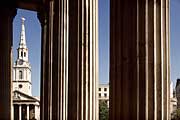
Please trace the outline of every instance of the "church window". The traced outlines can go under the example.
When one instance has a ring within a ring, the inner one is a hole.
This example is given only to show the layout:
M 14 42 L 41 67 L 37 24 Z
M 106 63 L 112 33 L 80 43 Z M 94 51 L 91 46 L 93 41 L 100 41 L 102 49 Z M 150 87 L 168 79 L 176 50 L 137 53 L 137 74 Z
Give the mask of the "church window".
M 23 52 L 21 52 L 21 58 L 23 56 Z
M 23 72 L 21 71 L 19 71 L 19 79 L 23 79 Z
M 26 52 L 24 52 L 24 57 L 26 57 Z

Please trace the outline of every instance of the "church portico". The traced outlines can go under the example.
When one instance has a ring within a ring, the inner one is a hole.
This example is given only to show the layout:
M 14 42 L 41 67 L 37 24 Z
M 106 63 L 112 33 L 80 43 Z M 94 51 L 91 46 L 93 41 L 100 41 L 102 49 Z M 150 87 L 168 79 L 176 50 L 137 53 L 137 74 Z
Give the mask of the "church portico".
M 13 112 L 14 116 L 14 120 L 30 120 L 37 119 L 36 115 L 35 110 L 37 106 L 38 105 L 31 103 L 33 104 L 22 104 L 16 103 L 18 104 L 13 104 L 14 108 L 13 107 L 14 113 Z

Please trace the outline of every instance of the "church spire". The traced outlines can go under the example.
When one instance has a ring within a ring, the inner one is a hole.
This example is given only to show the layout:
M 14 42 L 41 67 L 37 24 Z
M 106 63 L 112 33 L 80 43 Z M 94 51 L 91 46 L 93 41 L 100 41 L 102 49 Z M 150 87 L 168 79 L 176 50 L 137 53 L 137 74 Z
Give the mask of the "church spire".
M 17 60 L 16 60 L 14 65 L 13 68 L 13 73 L 14 71 L 13 76 L 14 74 L 13 82 L 14 80 L 13 86 L 13 90 L 17 90 L 26 94 L 30 95 L 30 96 L 32 95 L 31 88 L 32 88 L 31 83 L 31 68 L 30 64 L 28 60 L 28 49 L 26 45 L 25 30 L 25 26 L 24 21 L 25 23 L 25 18 L 22 17 L 21 19 L 22 21 L 21 27 L 20 38 L 19 47 L 17 49 Z
M 21 18 L 22 22 L 21 29 L 20 40 L 19 47 L 22 48 L 26 48 L 26 44 L 25 31 L 25 24 L 24 26 L 25 18 L 23 17 Z
M 23 17 L 21 18 L 22 22 L 21 26 L 20 39 L 19 46 L 17 50 L 18 54 L 17 59 L 20 60 L 20 59 L 24 61 L 28 62 L 28 49 L 26 45 L 25 29 L 25 23 L 24 25 L 25 21 L 25 18 Z

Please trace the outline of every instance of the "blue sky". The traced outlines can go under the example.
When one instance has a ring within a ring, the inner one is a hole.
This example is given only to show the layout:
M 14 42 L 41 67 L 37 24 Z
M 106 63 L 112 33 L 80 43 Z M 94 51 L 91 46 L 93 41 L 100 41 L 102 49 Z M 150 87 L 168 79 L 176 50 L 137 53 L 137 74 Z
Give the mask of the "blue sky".
M 179 13 L 180 9 L 180 1 L 178 0 L 169 0 L 171 1 L 170 6 L 170 58 L 171 66 L 170 64 L 171 74 L 171 81 L 173 81 L 173 82 L 174 87 L 176 83 L 176 79 L 179 78 L 180 78 L 180 11 Z
M 99 0 L 99 79 L 100 83 L 109 83 L 109 49 L 110 51 L 109 46 L 109 39 L 110 35 L 109 28 L 110 30 L 109 26 L 110 27 L 109 21 L 110 23 L 109 19 L 110 11 L 109 0 Z
M 20 37 L 21 25 L 21 18 L 22 16 L 26 18 L 25 24 L 26 32 L 26 38 L 27 46 L 29 49 L 29 60 L 32 67 L 32 86 L 33 84 L 32 91 L 33 95 L 38 96 L 40 93 L 40 65 L 41 43 L 40 38 L 41 40 L 41 31 L 40 24 L 37 18 L 36 13 L 36 12 L 24 10 L 19 9 L 13 23 L 13 43 L 14 61 L 16 58 L 16 53 L 17 55 L 16 49 L 17 49 Z M 99 0 L 99 79 L 100 83 L 108 83 L 109 79 L 109 27 L 109 15 L 110 11 L 109 6 L 109 0 Z M 170 37 L 171 41 L 170 46 L 170 56 L 171 66 L 170 64 L 171 72 L 171 82 L 172 80 L 175 87 L 177 77 L 178 78 L 180 78 L 180 13 L 179 15 L 180 7 L 180 1 L 178 0 L 169 0 L 171 1 L 170 14 Z

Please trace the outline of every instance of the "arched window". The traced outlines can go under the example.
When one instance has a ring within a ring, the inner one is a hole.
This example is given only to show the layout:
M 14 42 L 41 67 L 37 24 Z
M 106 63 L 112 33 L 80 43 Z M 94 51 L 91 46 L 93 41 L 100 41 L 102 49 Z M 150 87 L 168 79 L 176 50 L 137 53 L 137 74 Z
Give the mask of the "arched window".
M 23 79 L 23 72 L 21 71 L 19 71 L 19 79 Z

